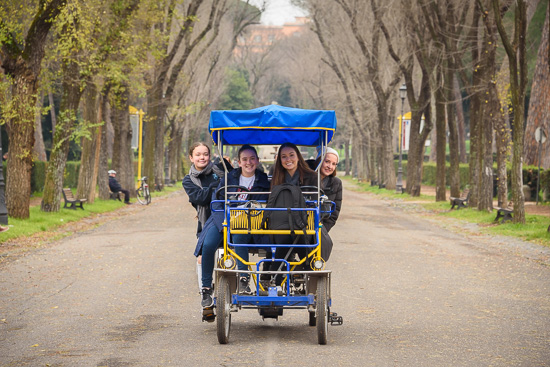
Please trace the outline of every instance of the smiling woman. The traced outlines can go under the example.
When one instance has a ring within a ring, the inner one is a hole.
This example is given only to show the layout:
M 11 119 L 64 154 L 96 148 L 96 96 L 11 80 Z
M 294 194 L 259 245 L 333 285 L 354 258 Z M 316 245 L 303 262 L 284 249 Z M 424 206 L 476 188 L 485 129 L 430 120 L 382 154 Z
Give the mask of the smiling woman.
M 289 183 L 298 186 L 317 186 L 317 176 L 309 167 L 305 161 L 296 145 L 291 143 L 285 143 L 280 146 L 274 168 L 271 185 L 273 187 L 285 183 Z
M 226 177 L 221 180 L 216 191 L 225 189 L 225 183 L 227 179 L 227 192 L 239 191 L 238 200 L 252 199 L 257 200 L 267 200 L 267 194 L 252 195 L 252 192 L 269 192 L 269 182 L 266 174 L 257 169 L 259 161 L 256 149 L 249 145 L 243 145 L 238 152 L 238 158 L 239 168 L 228 173 Z M 212 291 L 212 284 L 216 250 L 222 245 L 224 214 L 223 210 L 213 212 L 205 224 L 198 241 L 195 251 L 195 257 L 202 254 L 201 269 L 201 276 L 202 296 L 201 305 L 205 310 L 204 316 L 208 319 L 210 310 L 213 304 Z M 234 243 L 243 244 L 259 243 L 263 241 L 257 236 L 249 235 L 233 235 L 232 239 Z M 249 276 L 243 273 L 239 281 L 242 292 L 250 293 Z M 249 260 L 247 247 L 242 246 L 234 250 L 245 262 Z M 247 270 L 247 266 L 238 260 L 238 270 Z M 217 210 L 220 203 L 213 203 L 213 208 Z

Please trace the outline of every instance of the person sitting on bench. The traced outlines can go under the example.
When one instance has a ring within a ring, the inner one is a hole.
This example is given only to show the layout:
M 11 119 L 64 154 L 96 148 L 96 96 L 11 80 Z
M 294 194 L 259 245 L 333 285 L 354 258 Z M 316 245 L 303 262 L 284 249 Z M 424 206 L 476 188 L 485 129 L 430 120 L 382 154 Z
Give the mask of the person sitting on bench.
M 131 204 L 129 200 L 130 200 L 130 194 L 128 190 L 123 189 L 116 179 L 116 171 L 114 170 L 110 170 L 108 171 L 109 177 L 109 187 L 111 191 L 111 192 L 116 193 L 120 192 L 124 193 L 125 198 L 124 199 L 124 203 L 127 204 Z

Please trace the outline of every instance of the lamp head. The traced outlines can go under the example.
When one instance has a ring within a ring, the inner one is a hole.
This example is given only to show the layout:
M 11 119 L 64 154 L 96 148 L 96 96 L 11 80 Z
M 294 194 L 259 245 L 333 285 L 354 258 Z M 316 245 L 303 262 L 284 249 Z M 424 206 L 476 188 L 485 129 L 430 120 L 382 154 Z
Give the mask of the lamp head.
M 407 90 L 406 85 L 404 82 L 399 89 L 400 98 L 403 100 L 406 98 L 406 94 Z

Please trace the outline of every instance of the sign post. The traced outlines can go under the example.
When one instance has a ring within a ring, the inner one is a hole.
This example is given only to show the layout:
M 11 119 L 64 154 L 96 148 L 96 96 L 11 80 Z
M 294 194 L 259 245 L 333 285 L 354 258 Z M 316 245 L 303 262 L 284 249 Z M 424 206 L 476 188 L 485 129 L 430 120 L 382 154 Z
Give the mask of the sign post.
M 137 188 L 139 185 L 139 179 L 141 179 L 142 156 L 142 135 L 143 117 L 144 113 L 143 110 L 139 109 L 139 110 L 133 106 L 129 106 L 129 113 L 132 115 L 139 115 L 138 149 L 138 170 L 137 174 L 138 182 L 136 185 Z

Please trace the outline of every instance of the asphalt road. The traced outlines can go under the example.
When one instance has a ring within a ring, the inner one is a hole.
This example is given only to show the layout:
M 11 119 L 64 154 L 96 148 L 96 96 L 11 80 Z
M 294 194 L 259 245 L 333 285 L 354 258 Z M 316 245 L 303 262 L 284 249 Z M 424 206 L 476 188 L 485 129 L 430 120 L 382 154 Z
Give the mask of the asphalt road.
M 244 310 L 234 313 L 229 345 L 218 345 L 215 324 L 201 322 L 194 256 L 195 215 L 184 193 L 174 194 L 170 199 L 156 200 L 149 207 L 130 208 L 123 216 L 26 254 L 0 267 L 0 366 L 422 366 L 550 366 L 550 251 L 535 245 L 464 233 L 449 223 L 374 197 L 346 190 L 340 219 L 331 234 L 335 244 L 329 266 L 333 271 L 333 310 L 344 316 L 344 326 L 329 326 L 328 345 L 317 345 L 316 329 L 308 326 L 308 316 L 305 310 L 289 310 L 278 320 L 263 321 L 255 310 Z

